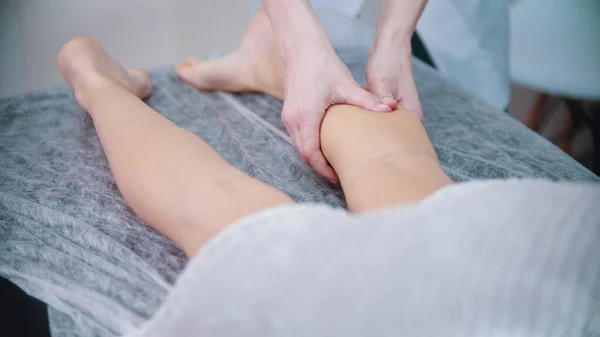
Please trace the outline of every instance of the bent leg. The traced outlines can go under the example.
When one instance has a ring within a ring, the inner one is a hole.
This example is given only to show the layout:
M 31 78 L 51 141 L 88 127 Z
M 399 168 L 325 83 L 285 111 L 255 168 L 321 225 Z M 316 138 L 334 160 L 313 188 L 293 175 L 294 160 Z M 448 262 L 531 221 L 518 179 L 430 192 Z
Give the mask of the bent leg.
M 349 210 L 358 212 L 420 200 L 442 186 L 452 182 L 443 172 L 422 123 L 406 110 L 400 110 L 390 113 L 377 113 L 346 105 L 330 107 L 321 126 L 321 149 L 339 177 L 346 196 Z M 261 8 L 254 17 L 239 48 L 231 54 L 221 59 L 202 62 L 190 58 L 177 67 L 177 72 L 182 79 L 201 90 L 252 91 L 267 93 L 279 98 L 283 97 L 285 67 L 266 13 Z
M 244 174 L 229 164 L 201 139 L 175 125 L 143 103 L 139 98 L 149 94 L 149 78 L 142 72 L 126 73 L 102 48 L 97 42 L 87 39 L 76 39 L 64 45 L 59 57 L 59 65 L 64 78 L 73 89 L 79 102 L 91 115 L 119 189 L 131 207 L 144 221 L 179 245 L 191 257 L 204 243 L 230 223 L 248 214 L 268 207 L 293 202 L 285 194 Z

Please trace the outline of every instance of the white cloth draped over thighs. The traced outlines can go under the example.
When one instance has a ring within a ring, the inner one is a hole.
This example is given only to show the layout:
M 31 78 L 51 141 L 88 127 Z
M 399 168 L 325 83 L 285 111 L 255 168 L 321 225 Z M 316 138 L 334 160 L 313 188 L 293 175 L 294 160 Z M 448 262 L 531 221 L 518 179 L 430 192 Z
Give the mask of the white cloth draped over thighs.
M 297 205 L 269 209 L 247 217 L 230 226 L 210 242 L 192 259 L 162 307 L 152 319 L 129 337 L 261 336 L 383 336 L 444 337 L 461 336 L 597 336 L 600 332 L 599 299 L 600 273 L 600 186 L 533 181 L 512 180 L 508 181 L 483 181 L 452 185 L 439 191 L 421 203 L 357 216 L 322 205 Z

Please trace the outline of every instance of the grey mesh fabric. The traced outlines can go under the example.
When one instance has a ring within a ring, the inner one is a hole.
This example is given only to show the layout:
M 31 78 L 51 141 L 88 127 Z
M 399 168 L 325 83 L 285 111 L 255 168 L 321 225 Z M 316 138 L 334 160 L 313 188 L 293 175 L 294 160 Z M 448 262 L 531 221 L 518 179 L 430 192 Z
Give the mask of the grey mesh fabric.
M 313 205 L 281 206 L 251 215 L 231 225 L 204 247 L 191 261 L 158 313 L 138 331 L 128 337 L 273 336 L 389 336 L 438 337 L 495 336 L 600 336 L 600 208 L 600 185 L 581 185 L 530 180 L 467 182 L 446 187 L 417 204 L 354 216 L 342 210 Z
M 53 336 L 116 336 L 132 332 L 152 316 L 163 302 L 187 262 L 180 250 L 166 239 L 146 226 L 127 206 L 117 188 L 90 119 L 76 103 L 68 88 L 60 87 L 0 101 L 0 274 L 14 282 L 30 294 L 48 303 Z M 339 188 L 319 180 L 313 171 L 303 163 L 290 143 L 280 118 L 282 103 L 274 98 L 258 94 L 233 95 L 222 93 L 199 93 L 178 80 L 170 69 L 152 71 L 153 94 L 146 102 L 175 123 L 203 138 L 228 161 L 250 175 L 286 192 L 297 201 L 319 203 L 338 208 L 344 207 L 343 197 Z M 457 182 L 478 179 L 509 178 L 538 178 L 585 183 L 600 182 L 597 177 L 551 144 L 503 112 L 493 108 L 474 95 L 465 92 L 422 64 L 416 61 L 414 71 L 425 115 L 425 126 L 446 172 Z M 358 80 L 364 82 L 365 52 L 344 49 L 340 54 Z

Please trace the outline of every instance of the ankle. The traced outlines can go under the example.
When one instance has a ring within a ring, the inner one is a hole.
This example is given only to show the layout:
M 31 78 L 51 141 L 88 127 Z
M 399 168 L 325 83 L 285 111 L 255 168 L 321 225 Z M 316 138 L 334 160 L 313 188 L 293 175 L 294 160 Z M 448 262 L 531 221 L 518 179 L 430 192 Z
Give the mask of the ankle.
M 282 86 L 277 84 L 277 81 L 279 78 L 272 74 L 266 75 L 268 76 L 263 75 L 259 77 L 253 77 L 252 82 L 252 86 L 254 90 L 258 92 L 265 93 L 281 100 L 285 99 L 284 98 L 284 91 Z M 283 82 L 282 78 L 279 82 Z
M 283 86 L 285 74 L 285 64 L 280 60 L 275 60 L 262 67 L 255 67 L 249 70 L 248 74 L 246 76 L 249 86 L 255 90 L 255 91 L 265 93 L 273 96 L 279 99 L 283 100 L 284 96 L 284 91 Z
M 94 72 L 90 72 L 72 81 L 72 88 L 77 101 L 90 115 L 93 108 L 94 97 L 104 91 L 107 87 L 116 85 L 117 83 L 108 77 Z

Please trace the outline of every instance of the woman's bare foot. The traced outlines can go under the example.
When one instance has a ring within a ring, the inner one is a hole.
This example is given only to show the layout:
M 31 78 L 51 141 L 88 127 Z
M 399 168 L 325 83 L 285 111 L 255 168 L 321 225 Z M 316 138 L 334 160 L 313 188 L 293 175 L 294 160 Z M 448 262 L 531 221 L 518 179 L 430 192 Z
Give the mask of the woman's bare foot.
M 151 95 L 151 83 L 148 75 L 146 71 L 142 69 L 133 69 L 126 71 L 116 60 L 111 57 L 97 41 L 89 38 L 75 38 L 64 45 L 59 53 L 58 60 L 58 65 L 62 76 L 67 83 L 73 90 L 79 104 L 89 112 L 90 98 L 89 93 L 100 85 L 104 85 L 108 81 L 122 86 L 134 94 L 141 99 Z
M 262 92 L 283 99 L 283 87 L 285 72 L 285 65 L 282 57 L 272 28 L 266 12 L 261 8 L 253 18 L 238 49 L 225 57 L 219 59 L 200 62 L 193 57 L 189 57 L 176 67 L 176 72 L 181 79 L 200 90 L 220 90 L 232 92 Z

